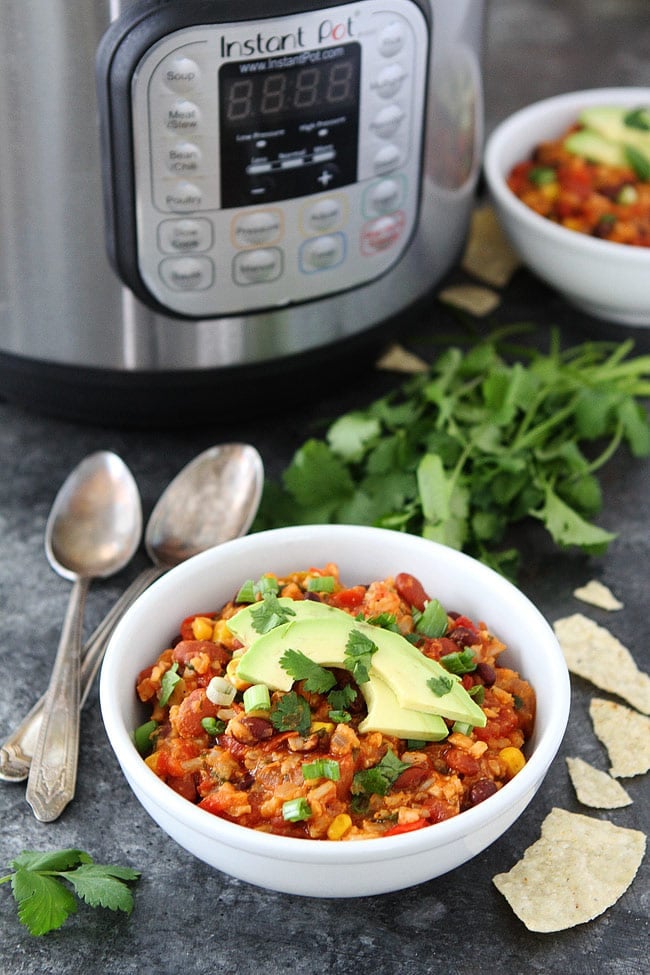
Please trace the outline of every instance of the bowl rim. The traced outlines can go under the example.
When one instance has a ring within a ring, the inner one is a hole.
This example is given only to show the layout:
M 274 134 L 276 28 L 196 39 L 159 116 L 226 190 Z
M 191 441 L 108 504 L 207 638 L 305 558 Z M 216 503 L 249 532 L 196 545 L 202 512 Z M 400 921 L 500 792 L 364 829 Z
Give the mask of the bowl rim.
M 382 528 L 345 525 L 305 525 L 267 530 L 228 542 L 192 558 L 163 575 L 144 592 L 122 618 L 109 642 L 100 676 L 100 707 L 107 736 L 128 783 L 145 807 L 152 803 L 168 818 L 212 841 L 265 858 L 313 864 L 352 864 L 417 855 L 457 841 L 471 839 L 473 833 L 503 819 L 513 807 L 523 809 L 532 798 L 556 755 L 564 736 L 570 709 L 570 681 L 563 655 L 551 626 L 527 596 L 494 570 L 459 551 L 421 537 Z M 553 696 L 550 719 L 524 768 L 500 790 L 478 805 L 429 828 L 389 837 L 378 837 L 365 841 L 343 843 L 331 841 L 301 839 L 260 832 L 214 816 L 178 795 L 157 777 L 142 760 L 120 715 L 120 708 L 111 706 L 112 696 L 120 684 L 121 642 L 135 616 L 160 603 L 166 592 L 173 590 L 179 576 L 200 574 L 231 553 L 253 551 L 260 544 L 278 545 L 301 538 L 327 537 L 335 551 L 338 538 L 372 539 L 377 542 L 400 535 L 407 539 L 409 546 L 423 547 L 461 566 L 470 566 L 478 584 L 503 587 L 506 603 L 514 602 L 527 610 L 548 651 L 545 656 L 550 668 Z
M 646 100 L 650 105 L 650 87 L 607 87 L 567 92 L 539 100 L 515 111 L 496 126 L 487 139 L 484 150 L 483 170 L 488 187 L 496 202 L 533 233 L 542 234 L 559 246 L 568 245 L 583 250 L 585 254 L 604 260 L 622 260 L 627 263 L 637 264 L 644 272 L 650 264 L 650 248 L 624 244 L 595 238 L 556 224 L 534 211 L 520 200 L 507 186 L 506 175 L 501 161 L 504 150 L 509 147 L 514 137 L 540 119 L 550 120 L 559 108 L 575 108 L 576 112 L 582 107 L 599 103 L 614 104 L 617 100 L 628 102 Z M 539 137 L 531 143 L 531 150 L 539 141 Z M 523 159 L 527 150 L 521 150 Z

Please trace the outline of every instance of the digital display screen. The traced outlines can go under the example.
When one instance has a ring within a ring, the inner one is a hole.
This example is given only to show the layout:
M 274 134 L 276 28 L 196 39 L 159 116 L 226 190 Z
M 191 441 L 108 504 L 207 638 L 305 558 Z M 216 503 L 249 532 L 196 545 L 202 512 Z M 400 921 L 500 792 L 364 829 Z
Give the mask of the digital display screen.
M 219 85 L 222 207 L 231 207 L 268 202 L 320 192 L 356 181 L 361 50 L 357 43 L 337 47 L 225 64 L 219 70 Z

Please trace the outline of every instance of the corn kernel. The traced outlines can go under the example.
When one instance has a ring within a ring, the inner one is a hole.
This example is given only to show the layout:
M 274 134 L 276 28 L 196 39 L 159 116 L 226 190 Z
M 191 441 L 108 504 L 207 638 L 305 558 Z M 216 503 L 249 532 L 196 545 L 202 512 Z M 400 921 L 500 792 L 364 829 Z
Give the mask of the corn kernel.
M 192 630 L 195 640 L 211 640 L 214 627 L 213 621 L 203 617 L 196 617 L 192 622 Z
M 213 642 L 222 643 L 228 645 L 232 643 L 232 634 L 229 629 L 226 620 L 217 620 L 214 624 L 212 638 Z
M 509 746 L 502 749 L 499 753 L 499 757 L 507 767 L 508 773 L 510 778 L 514 777 L 525 765 L 525 759 L 523 754 L 519 748 Z
M 331 733 L 334 729 L 334 724 L 330 722 L 313 721 L 310 726 L 310 732 L 313 733 L 324 732 Z
M 340 840 L 348 831 L 352 825 L 352 821 L 350 816 L 346 814 L 338 814 L 332 821 L 327 831 L 327 838 L 330 840 Z
M 226 675 L 235 688 L 239 691 L 242 691 L 248 688 L 250 684 L 242 680 L 237 677 L 237 670 L 239 662 L 239 658 L 232 658 L 227 665 L 226 670 Z

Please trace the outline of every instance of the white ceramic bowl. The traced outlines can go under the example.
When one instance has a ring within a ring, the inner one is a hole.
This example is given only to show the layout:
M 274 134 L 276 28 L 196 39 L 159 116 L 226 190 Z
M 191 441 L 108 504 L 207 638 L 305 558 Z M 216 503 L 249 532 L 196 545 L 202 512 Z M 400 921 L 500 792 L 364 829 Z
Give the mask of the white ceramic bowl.
M 146 591 L 123 618 L 108 647 L 101 675 L 101 709 L 108 737 L 130 786 L 149 814 L 175 841 L 203 861 L 242 880 L 278 891 L 317 897 L 368 896 L 409 887 L 454 869 L 493 842 L 515 821 L 535 795 L 561 743 L 568 717 L 570 694 L 567 668 L 552 629 L 531 602 L 505 579 L 468 556 L 417 537 L 388 530 L 349 526 L 306 526 L 262 532 L 223 545 L 195 557 L 166 574 Z M 335 561 L 345 583 L 368 582 L 404 571 L 419 577 L 431 597 L 437 596 L 446 607 L 486 622 L 509 647 L 504 658 L 534 685 L 539 705 L 528 763 L 517 776 L 491 797 L 454 818 L 416 832 L 356 842 L 314 841 L 270 835 L 222 820 L 177 795 L 148 768 L 132 744 L 131 731 L 145 719 L 134 690 L 138 672 L 151 664 L 177 633 L 180 620 L 191 613 L 223 605 L 247 578 L 258 578 L 265 570 L 282 574 Z
M 518 199 L 507 186 L 506 178 L 514 165 L 529 158 L 533 150 L 540 142 L 558 137 L 576 120 L 581 109 L 588 106 L 613 104 L 627 106 L 650 105 L 650 88 L 608 88 L 568 93 L 540 101 L 513 114 L 496 128 L 487 141 L 484 157 L 484 173 L 500 221 L 513 246 L 527 266 L 542 279 L 555 288 L 576 306 L 596 317 L 614 323 L 637 327 L 650 327 L 650 249 L 609 242 L 564 228 L 537 214 Z

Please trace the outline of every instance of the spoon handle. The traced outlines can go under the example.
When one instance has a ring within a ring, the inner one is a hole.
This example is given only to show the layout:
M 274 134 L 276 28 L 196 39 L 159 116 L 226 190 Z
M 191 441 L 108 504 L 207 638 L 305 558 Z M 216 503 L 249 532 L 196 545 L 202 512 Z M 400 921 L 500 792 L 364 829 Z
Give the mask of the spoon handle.
M 102 661 L 107 644 L 117 623 L 125 611 L 151 583 L 163 573 L 164 569 L 160 568 L 144 569 L 118 599 L 87 640 L 82 649 L 82 659 L 80 671 L 80 708 L 84 705 Z M 42 721 L 47 693 L 41 696 L 21 722 L 8 737 L 0 748 L 0 780 L 19 782 L 27 779 Z
M 51 822 L 57 818 L 74 795 L 78 760 L 81 640 L 83 611 L 90 579 L 77 577 L 73 585 L 47 693 L 43 716 L 29 775 L 26 797 L 38 821 Z

